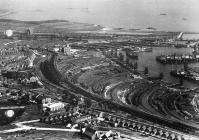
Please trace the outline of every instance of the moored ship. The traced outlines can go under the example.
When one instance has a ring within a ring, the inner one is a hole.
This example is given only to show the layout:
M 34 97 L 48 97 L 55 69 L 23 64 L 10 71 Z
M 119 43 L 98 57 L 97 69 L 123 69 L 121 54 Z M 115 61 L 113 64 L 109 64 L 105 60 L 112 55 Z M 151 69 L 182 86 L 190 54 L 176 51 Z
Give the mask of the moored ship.
M 126 55 L 131 58 L 136 59 L 138 59 L 138 54 L 136 52 L 130 51 L 126 51 Z
M 161 63 L 164 64 L 176 64 L 191 63 L 195 63 L 199 61 L 199 59 L 198 55 L 177 55 L 173 54 L 175 55 L 164 55 L 156 56 L 156 60 Z
M 176 70 L 172 70 L 170 73 L 170 75 L 175 76 L 173 77 L 178 77 L 178 78 L 186 80 L 191 81 L 195 83 L 199 84 L 199 74 L 195 72 L 191 71 L 179 70 L 180 71 Z
M 151 47 L 139 47 L 139 52 L 152 52 L 153 48 Z

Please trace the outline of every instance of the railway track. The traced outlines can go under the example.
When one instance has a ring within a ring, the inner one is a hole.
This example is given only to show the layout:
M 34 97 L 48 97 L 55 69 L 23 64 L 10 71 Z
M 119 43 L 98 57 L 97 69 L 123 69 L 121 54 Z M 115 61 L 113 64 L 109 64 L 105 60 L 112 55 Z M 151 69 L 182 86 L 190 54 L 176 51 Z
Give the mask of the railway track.
M 45 68 L 42 70 L 41 68 L 41 72 L 44 73 L 48 71 L 53 77 L 49 78 L 49 75 L 44 75 L 46 76 L 45 78 L 59 87 L 64 88 L 65 88 L 62 83 L 61 85 L 60 82 L 64 82 L 66 84 L 71 88 L 69 89 L 64 89 L 73 92 L 73 94 L 78 93 L 84 96 L 92 99 L 98 102 L 106 102 L 110 103 L 117 108 L 124 111 L 136 116 L 154 123 L 174 129 L 180 131 L 184 133 L 194 134 L 194 132 L 199 130 L 198 127 L 196 127 L 189 125 L 185 123 L 175 121 L 167 119 L 168 118 L 161 118 L 153 114 L 149 114 L 145 112 L 137 110 L 136 108 L 133 108 L 119 104 L 117 102 L 104 99 L 104 98 L 97 95 L 92 94 L 89 92 L 73 84 L 66 80 L 62 81 L 63 79 L 56 76 L 59 76 L 58 71 L 55 69 L 54 64 L 55 59 L 56 61 L 56 56 L 53 54 L 51 54 L 50 59 L 45 61 L 47 62 L 43 63 Z

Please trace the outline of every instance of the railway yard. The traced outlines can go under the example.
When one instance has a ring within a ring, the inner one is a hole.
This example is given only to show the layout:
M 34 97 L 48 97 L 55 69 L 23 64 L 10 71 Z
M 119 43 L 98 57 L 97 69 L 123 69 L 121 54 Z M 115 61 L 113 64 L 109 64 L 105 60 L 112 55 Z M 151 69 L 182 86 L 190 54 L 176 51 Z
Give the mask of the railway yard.
M 130 61 L 126 53 L 136 47 L 144 45 L 150 47 L 159 45 L 163 47 L 171 45 L 165 43 L 172 33 L 163 33 L 159 39 L 157 34 L 147 36 L 102 34 L 72 33 L 52 34 L 54 33 L 31 33 L 27 29 L 24 33 L 17 33 L 13 32 L 13 37 L 2 33 L 0 41 L 1 46 L 0 51 L 1 78 L 0 87 L 1 92 L 0 97 L 1 125 L 3 126 L 0 130 L 0 139 L 37 139 L 32 134 L 38 134 L 37 138 L 46 139 L 120 139 L 147 140 L 195 140 L 199 139 L 199 114 L 198 98 L 199 92 L 198 88 L 191 89 L 180 86 L 171 86 L 172 83 L 167 83 L 161 79 L 149 80 L 146 70 L 144 71 L 138 71 L 134 62 Z M 30 27 L 33 23 L 27 23 Z M 42 21 L 42 27 L 45 27 Z

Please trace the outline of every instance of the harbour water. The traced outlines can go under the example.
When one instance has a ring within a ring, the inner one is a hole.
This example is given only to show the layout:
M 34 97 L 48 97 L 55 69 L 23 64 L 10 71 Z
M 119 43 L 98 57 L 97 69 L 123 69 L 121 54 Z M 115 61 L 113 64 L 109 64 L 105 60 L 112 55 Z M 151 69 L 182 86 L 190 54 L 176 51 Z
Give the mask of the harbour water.
M 23 20 L 40 20 L 59 19 L 63 19 L 76 22 L 86 23 L 100 25 L 107 28 L 115 28 L 138 29 L 145 29 L 148 31 L 152 31 L 146 27 L 152 27 L 158 30 L 169 31 L 182 31 L 199 32 L 199 26 L 198 28 L 199 21 L 198 17 L 199 13 L 198 4 L 199 6 L 199 1 L 195 0 L 161 0 L 163 1 L 155 0 L 92 0 L 0 0 L 0 17 L 5 18 Z
M 133 61 L 137 61 L 138 65 L 138 70 L 142 71 L 146 68 L 144 67 L 148 67 L 149 71 L 149 75 L 152 76 L 158 76 L 161 71 L 164 75 L 164 80 L 169 82 L 176 83 L 180 80 L 174 77 L 170 76 L 170 71 L 173 69 L 179 69 L 183 68 L 183 65 L 168 65 L 168 64 L 166 65 L 159 63 L 156 61 L 156 56 L 163 54 L 165 55 L 170 54 L 176 53 L 177 54 L 191 54 L 193 50 L 191 49 L 193 48 L 180 48 L 162 47 L 153 47 L 153 51 L 151 52 L 143 52 L 139 53 L 138 60 L 131 60 Z M 188 81 L 184 80 L 183 84 L 184 84 L 185 87 L 193 88 L 198 87 L 198 85 Z M 194 67 L 195 67 L 199 66 L 199 63 L 191 63 L 193 64 L 189 64 L 189 66 Z

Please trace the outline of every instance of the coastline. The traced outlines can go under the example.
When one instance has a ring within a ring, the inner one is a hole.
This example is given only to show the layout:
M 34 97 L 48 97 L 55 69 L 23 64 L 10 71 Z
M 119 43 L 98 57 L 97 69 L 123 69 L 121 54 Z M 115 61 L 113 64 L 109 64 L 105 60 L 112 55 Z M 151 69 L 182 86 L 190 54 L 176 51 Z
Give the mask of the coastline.
M 50 20 L 27 21 L 23 21 L 15 19 L 2 19 L 4 18 L 0 19 L 0 31 L 5 31 L 6 29 L 10 29 L 10 28 L 17 31 L 23 31 L 28 28 L 29 28 L 37 32 L 51 32 L 70 33 L 77 33 L 100 34 L 112 34 L 131 35 L 153 35 L 151 34 L 157 35 L 161 34 L 162 35 L 170 33 L 177 33 L 174 31 L 175 32 L 154 30 L 136 29 L 116 28 L 104 27 L 100 25 L 85 23 L 74 22 L 67 20 L 56 19 Z M 44 27 L 48 29 L 49 30 L 44 30 Z

